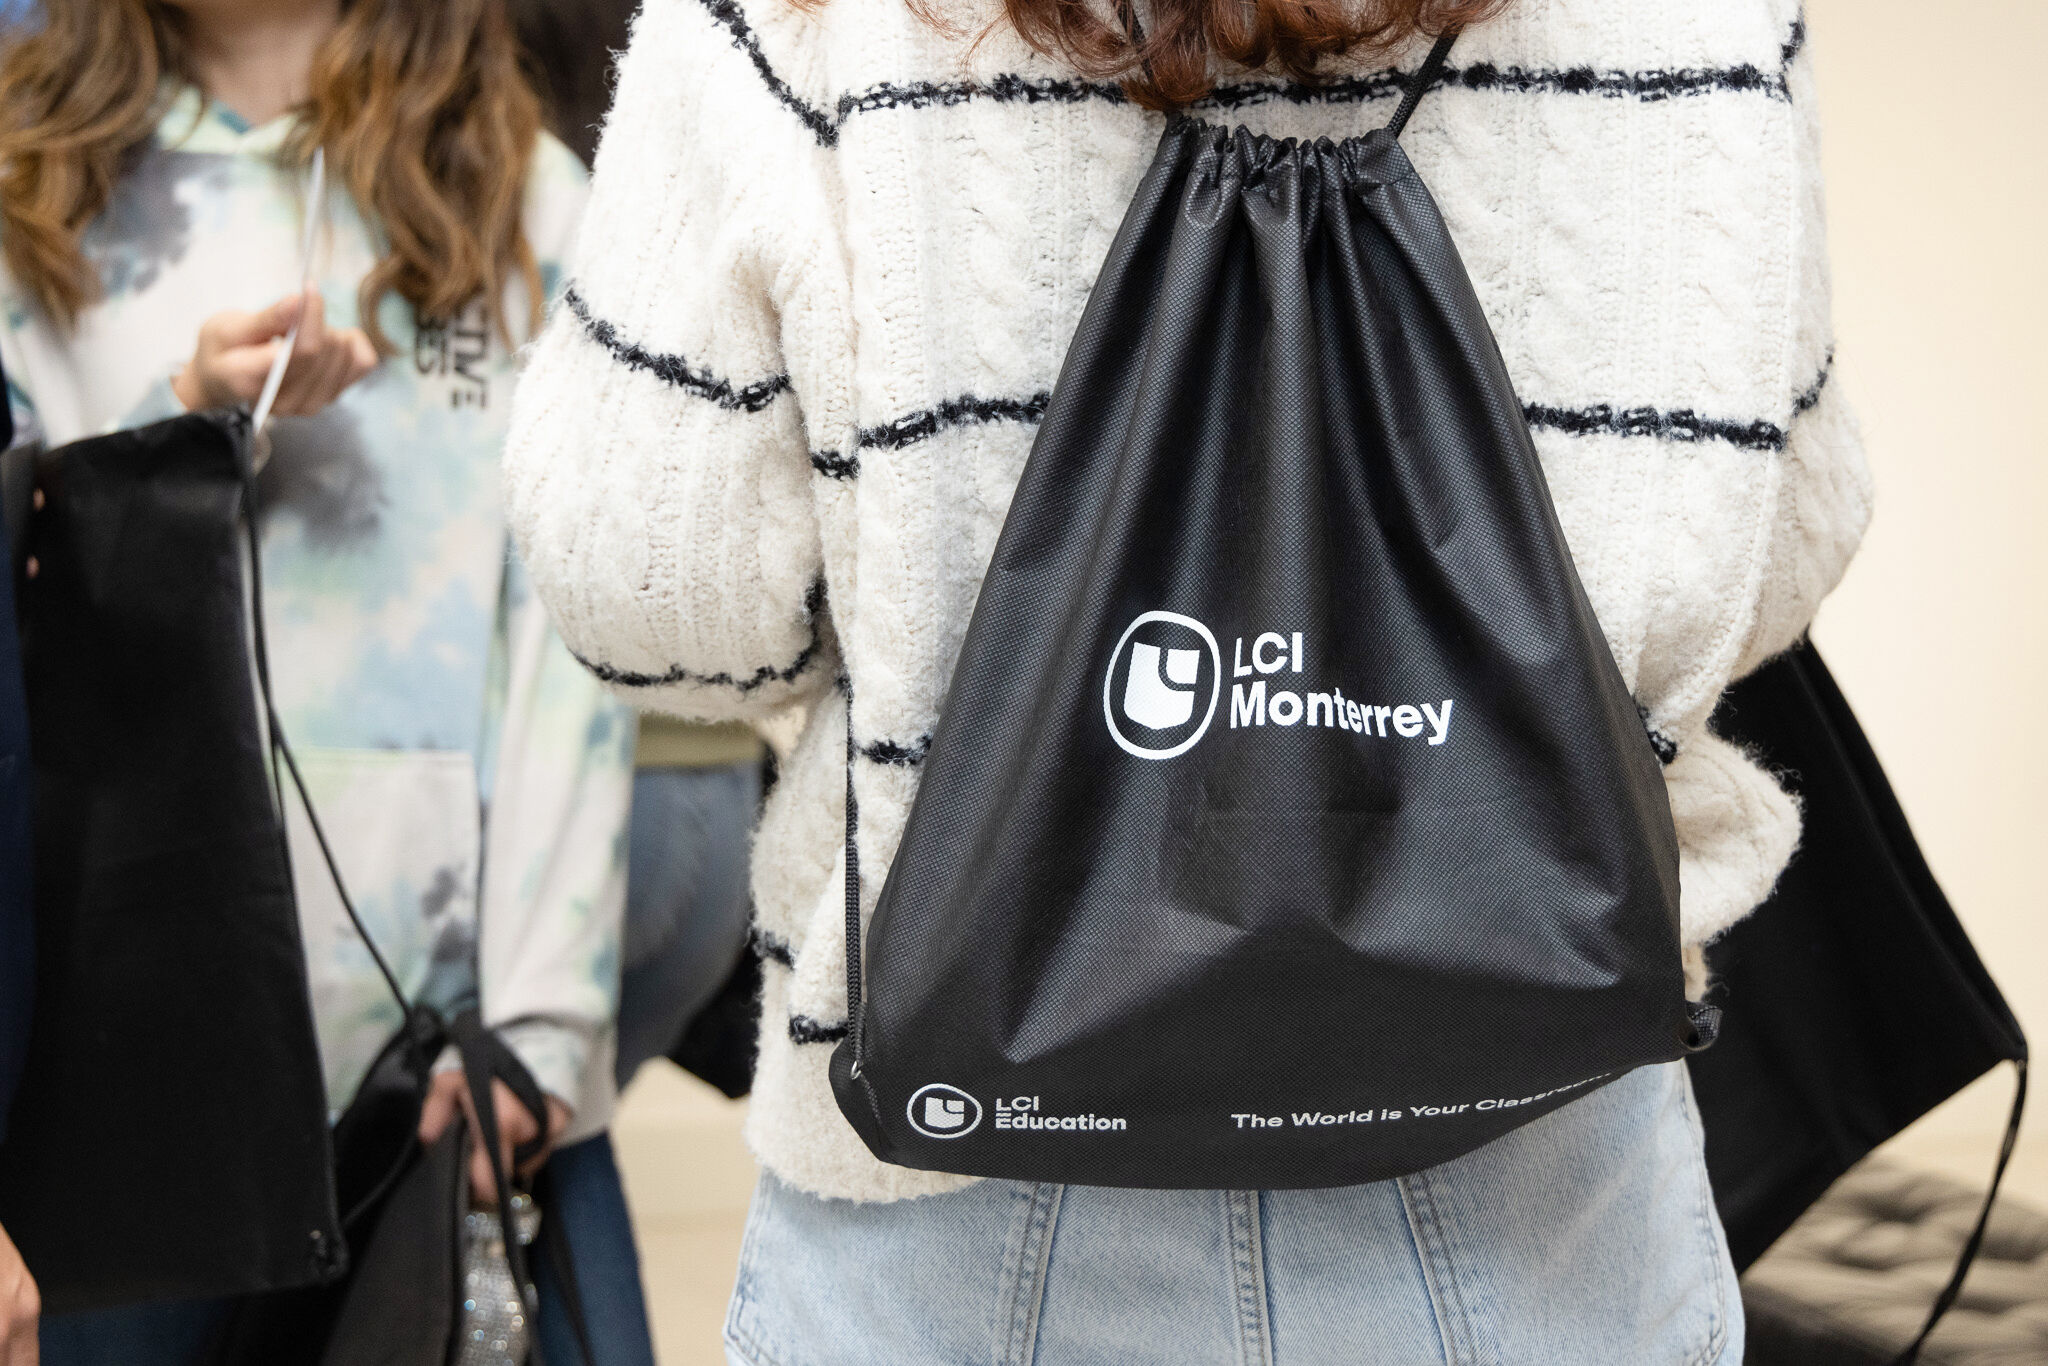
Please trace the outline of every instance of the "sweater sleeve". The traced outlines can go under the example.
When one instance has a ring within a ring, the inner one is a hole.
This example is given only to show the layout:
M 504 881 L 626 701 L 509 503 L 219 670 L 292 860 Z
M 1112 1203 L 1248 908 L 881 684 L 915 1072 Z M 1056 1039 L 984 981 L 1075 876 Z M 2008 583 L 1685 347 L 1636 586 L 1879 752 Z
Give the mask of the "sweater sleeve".
M 1790 195 L 1788 301 L 1791 319 L 1779 377 L 1783 406 L 1772 419 L 1775 437 L 1757 456 L 1755 487 L 1762 506 L 1748 561 L 1755 571 L 1724 636 L 1705 633 L 1676 655 L 1695 661 L 1640 696 L 1654 728 L 1672 747 L 1665 778 L 1681 847 L 1681 938 L 1689 948 L 1688 985 L 1696 995 L 1706 983 L 1697 948 L 1715 939 L 1766 899 L 1795 850 L 1802 826 L 1798 804 L 1754 758 L 1712 731 L 1709 719 L 1726 688 L 1799 640 L 1849 564 L 1871 515 L 1872 486 L 1855 421 L 1835 373 L 1818 110 L 1810 45 L 1804 43 L 1786 69 L 1791 110 L 1795 111 L 1783 180 Z
M 1734 678 L 1741 678 L 1797 641 L 1809 629 L 1822 601 L 1842 578 L 1870 520 L 1874 493 L 1855 418 L 1835 372 L 1830 271 L 1820 147 L 1819 103 L 1809 43 L 1787 69 L 1788 88 L 1797 119 L 1794 130 L 1796 170 L 1792 226 L 1796 242 L 1797 280 L 1788 388 L 1793 392 L 1777 472 L 1775 507 L 1754 618 L 1734 668 Z
M 507 566 L 498 640 L 501 697 L 490 758 L 479 915 L 479 977 L 483 1013 L 545 1088 L 575 1109 L 575 1135 L 603 1127 L 610 1097 L 608 1041 L 616 1011 L 625 884 L 625 843 L 632 777 L 633 721 L 563 650 L 516 562 Z
M 626 54 L 563 304 L 538 342 L 518 392 L 505 474 L 509 519 L 534 582 L 572 653 L 599 679 L 630 703 L 705 719 L 750 719 L 816 694 L 838 668 L 822 610 L 822 548 L 811 488 L 811 432 L 821 425 L 804 339 L 832 333 L 842 312 L 832 280 L 842 280 L 821 202 L 822 151 L 802 124 L 779 116 L 747 58 L 697 0 L 649 0 Z

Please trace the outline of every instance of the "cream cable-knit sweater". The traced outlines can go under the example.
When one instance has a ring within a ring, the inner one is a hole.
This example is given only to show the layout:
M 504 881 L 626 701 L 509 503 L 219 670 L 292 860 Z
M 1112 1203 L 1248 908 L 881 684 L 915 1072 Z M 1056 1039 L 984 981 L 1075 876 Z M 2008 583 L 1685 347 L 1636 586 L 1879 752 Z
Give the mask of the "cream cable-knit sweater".
M 842 670 L 851 681 L 865 906 L 871 908 L 900 835 L 977 588 L 1069 339 L 1163 121 L 1038 56 L 963 0 L 955 33 L 935 32 L 898 0 L 648 0 L 622 68 L 568 296 L 523 379 L 506 467 L 511 518 L 534 579 L 574 652 L 634 704 L 716 720 L 815 704 L 756 838 L 754 884 L 769 983 L 749 1140 L 763 1163 L 800 1188 L 854 1198 L 898 1198 L 960 1183 L 875 1162 L 839 1116 L 825 1077 L 830 1045 L 844 1033 Z M 1706 728 L 1722 689 L 1800 635 L 1859 541 L 1871 496 L 1854 426 L 1830 379 L 1830 321 L 1812 77 L 1802 22 L 1791 0 L 1517 0 L 1505 18 L 1466 35 L 1403 139 L 1460 244 L 1523 400 L 1586 588 L 1662 755 L 1681 841 L 1685 942 L 1702 945 L 1764 898 L 1798 839 L 1797 809 L 1769 776 Z M 1232 76 L 1207 113 L 1281 135 L 1353 135 L 1386 121 L 1420 45 L 1394 71 L 1361 68 L 1315 90 Z

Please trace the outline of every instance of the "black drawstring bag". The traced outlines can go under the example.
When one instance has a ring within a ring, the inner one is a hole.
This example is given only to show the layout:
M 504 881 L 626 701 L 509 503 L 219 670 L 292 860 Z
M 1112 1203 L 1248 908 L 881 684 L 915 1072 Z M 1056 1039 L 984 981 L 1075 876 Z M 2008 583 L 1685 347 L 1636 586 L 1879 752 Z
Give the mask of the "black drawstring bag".
M 1801 848 L 1767 902 L 1712 947 L 1716 998 L 1730 1008 L 1719 1045 L 1690 1061 L 1706 1134 L 1706 1160 L 1737 1268 L 1751 1264 L 1838 1178 L 1869 1152 L 2004 1060 L 2015 1063 L 2019 1081 L 1984 1210 L 1908 1361 L 1955 1299 L 1978 1248 L 2019 1131 L 2026 1090 L 2028 1048 L 2022 1031 L 1933 876 L 1860 725 L 1811 643 L 1803 643 L 1731 689 L 1713 720 L 1716 731 L 1757 752 L 1802 800 Z
M 1286 143 L 1179 118 L 1169 125 L 1091 295 L 984 581 L 908 823 L 861 953 L 849 793 L 849 1034 L 831 1063 L 839 1106 L 878 1157 L 910 1168 L 1126 1187 L 1317 1187 L 1382 1179 L 1453 1159 L 1643 1064 L 1673 1060 L 1702 1039 L 1683 997 L 1678 930 L 1678 852 L 1659 763 L 1575 572 L 1518 402 L 1455 246 L 1396 137 L 1448 53 L 1439 41 L 1388 128 L 1342 142 Z

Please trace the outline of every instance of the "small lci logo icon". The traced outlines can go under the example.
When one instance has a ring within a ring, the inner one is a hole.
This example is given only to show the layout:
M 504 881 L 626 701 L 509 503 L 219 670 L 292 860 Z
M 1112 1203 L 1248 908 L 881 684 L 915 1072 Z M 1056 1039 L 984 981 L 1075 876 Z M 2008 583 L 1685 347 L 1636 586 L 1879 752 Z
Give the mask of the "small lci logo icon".
M 1172 612 L 1148 611 L 1132 620 L 1112 652 L 1104 686 L 1104 716 L 1111 737 L 1124 752 L 1148 760 L 1167 760 L 1185 752 L 1203 737 L 1215 714 L 1222 678 L 1220 653 L 1214 635 L 1197 619 Z
M 957 1088 L 942 1084 L 931 1084 L 921 1088 L 912 1096 L 908 1108 L 908 1119 L 914 1129 L 925 1136 L 936 1139 L 952 1139 L 965 1136 L 978 1126 L 982 1117 L 982 1107 L 977 1100 Z

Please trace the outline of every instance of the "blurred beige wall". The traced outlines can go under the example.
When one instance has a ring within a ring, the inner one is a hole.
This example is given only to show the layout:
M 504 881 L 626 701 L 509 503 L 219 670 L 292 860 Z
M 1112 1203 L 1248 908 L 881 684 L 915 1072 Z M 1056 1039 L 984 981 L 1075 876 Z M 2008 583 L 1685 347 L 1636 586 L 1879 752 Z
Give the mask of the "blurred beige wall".
M 2048 392 L 2048 251 L 2041 224 L 2048 211 L 2048 82 L 2007 78 L 1997 54 L 2048 51 L 2048 7 L 2039 0 L 1995 0 L 1946 10 L 1904 0 L 1809 0 L 1808 15 L 1819 76 L 1835 288 L 1838 375 L 1859 410 L 1879 492 L 1875 522 L 1844 583 L 1823 609 L 1814 635 L 1867 728 L 1945 889 L 2032 1037 L 2048 1040 L 2048 932 L 2042 917 L 2048 774 L 2040 754 L 2048 689 L 2048 450 L 2039 403 Z M 2012 1088 L 2003 1072 L 1924 1121 L 1901 1146 L 1964 1172 L 1986 1171 Z M 2048 1122 L 2037 1116 L 2023 1150 L 2022 1188 L 2048 1196 Z

